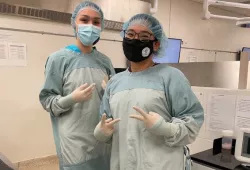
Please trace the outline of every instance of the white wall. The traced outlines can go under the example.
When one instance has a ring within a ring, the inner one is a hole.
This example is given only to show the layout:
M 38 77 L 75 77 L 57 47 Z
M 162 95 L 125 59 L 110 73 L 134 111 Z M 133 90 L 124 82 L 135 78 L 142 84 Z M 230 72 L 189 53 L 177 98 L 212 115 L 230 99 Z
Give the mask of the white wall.
M 191 155 L 205 150 L 210 149 L 213 147 L 213 141 L 214 139 L 222 137 L 221 131 L 217 130 L 209 130 L 208 127 L 208 122 L 209 124 L 208 118 L 212 113 L 208 111 L 211 110 L 211 103 L 209 101 L 209 95 L 216 94 L 229 95 L 237 97 L 241 97 L 245 96 L 249 97 L 250 93 L 250 91 L 248 90 L 227 89 L 217 88 L 196 87 L 195 87 L 192 87 L 193 91 L 198 94 L 200 93 L 204 94 L 202 96 L 198 97 L 200 100 L 204 109 L 205 113 L 205 118 L 204 123 L 195 142 L 190 145 L 189 146 L 191 151 Z M 233 120 L 236 122 L 237 115 L 236 114 L 237 106 L 235 106 L 235 110 L 233 112 Z M 233 130 L 234 132 L 234 139 L 237 135 L 238 129 L 236 128 L 232 128 L 234 129 L 227 129 L 229 130 Z M 228 114 L 230 113 L 225 113 Z
M 46 35 L 36 35 L 38 39 L 34 39 L 34 43 L 30 43 L 31 39 L 24 36 L 30 36 L 29 33 L 14 32 L 12 37 L 22 39 L 23 43 L 28 42 L 28 68 L 4 68 L 0 67 L 0 75 L 2 82 L 0 85 L 1 92 L 0 101 L 0 106 L 1 110 L 0 115 L 0 151 L 4 153 L 11 161 L 16 162 L 55 154 L 55 150 L 52 135 L 49 116 L 41 107 L 38 101 L 38 94 L 43 81 L 43 73 L 45 60 L 50 53 L 66 45 L 74 42 L 74 38 L 60 36 Z M 155 15 L 161 22 L 167 35 L 172 38 L 181 38 L 184 42 L 183 47 L 198 49 L 205 49 L 209 51 L 197 50 L 191 50 L 192 53 L 198 53 L 199 61 L 208 60 L 225 60 L 221 58 L 233 57 L 224 52 L 219 53 L 215 53 L 215 50 L 230 51 L 234 52 L 240 49 L 244 46 L 250 46 L 249 41 L 250 37 L 249 30 L 241 29 L 235 27 L 234 23 L 227 21 L 215 20 L 201 21 L 202 4 L 186 0 L 172 0 L 171 4 L 169 0 L 160 0 L 159 9 L 158 13 Z M 0 15 L 0 28 L 9 28 L 24 29 L 62 34 L 66 34 L 73 35 L 72 30 L 69 25 L 40 21 L 24 18 L 13 17 Z M 120 42 L 102 41 L 98 45 L 98 49 L 108 55 L 112 60 L 115 67 L 125 67 L 125 60 L 122 53 L 122 47 Z M 113 40 L 122 40 L 118 32 L 106 31 L 102 34 L 102 38 Z M 46 43 L 36 44 L 42 39 L 49 39 L 53 45 L 47 45 Z M 191 55 L 186 51 L 182 49 L 182 56 L 181 61 L 186 61 L 186 55 Z M 33 48 L 38 48 L 37 52 L 29 52 Z M 227 13 L 225 11 L 214 9 L 218 12 Z M 26 77 L 32 75 L 32 81 Z M 47 54 L 41 56 L 40 51 Z M 29 82 L 28 86 L 23 82 Z M 209 57 L 203 57 L 208 54 Z
M 38 97 L 39 92 L 44 80 L 44 65 L 47 58 L 51 53 L 57 50 L 75 42 L 74 37 L 68 37 L 24 32 L 0 30 L 0 40 L 23 43 L 27 44 L 27 67 L 0 67 L 0 72 L 1 82 L 0 87 L 1 91 L 0 100 L 0 106 L 1 110 L 0 115 L 0 152 L 4 153 L 11 161 L 16 162 L 47 156 L 54 155 L 55 151 L 49 114 L 43 110 L 39 102 Z M 41 31 L 59 34 L 66 34 L 73 35 L 72 27 L 68 25 L 54 23 L 43 21 L 38 21 L 25 18 L 21 18 L 3 15 L 0 15 L 0 27 L 30 30 L 37 31 Z M 122 43 L 111 41 L 100 41 L 97 47 L 111 58 L 115 67 L 125 67 L 125 60 L 119 47 Z M 105 31 L 102 36 L 103 38 L 113 40 L 120 40 L 119 34 L 117 32 Z M 9 35 L 7 39 L 4 35 Z M 117 50 L 109 50 L 112 49 L 119 49 Z
M 194 2 L 187 0 L 173 0 L 172 3 L 171 21 L 170 28 L 170 36 L 178 38 L 179 37 L 184 40 L 184 47 L 204 49 L 212 50 L 233 51 L 238 51 L 241 47 L 245 46 L 250 45 L 249 39 L 250 39 L 249 29 L 245 29 L 241 28 L 235 26 L 235 22 L 226 20 L 213 20 L 215 19 L 207 20 L 201 20 L 202 12 L 202 4 Z M 219 13 L 225 15 L 232 15 L 232 13 L 223 11 L 221 10 L 212 8 L 212 12 Z M 236 14 L 233 16 L 237 16 Z
M 156 16 L 162 23 L 165 31 L 169 37 L 174 38 L 179 38 L 183 40 L 182 51 L 181 55 L 180 62 L 187 62 L 188 56 L 197 56 L 197 62 L 224 61 L 231 61 L 235 60 L 235 53 L 228 53 L 231 52 L 236 52 L 245 46 L 250 46 L 250 38 L 249 29 L 245 29 L 241 28 L 235 26 L 235 22 L 224 20 L 202 20 L 202 4 L 188 0 L 160 0 L 159 7 L 160 9 Z M 214 8 L 212 8 L 211 12 L 226 15 L 232 15 L 237 16 L 237 14 Z M 217 51 L 229 51 L 227 52 L 215 52 Z M 192 48 L 188 49 L 185 48 Z
M 41 5 L 41 1 L 26 0 L 22 0 L 21 4 L 20 1 L 16 0 L 1 0 L 1 2 L 10 4 L 14 4 L 19 5 L 17 4 L 21 5 L 20 4 L 27 6 L 40 6 Z

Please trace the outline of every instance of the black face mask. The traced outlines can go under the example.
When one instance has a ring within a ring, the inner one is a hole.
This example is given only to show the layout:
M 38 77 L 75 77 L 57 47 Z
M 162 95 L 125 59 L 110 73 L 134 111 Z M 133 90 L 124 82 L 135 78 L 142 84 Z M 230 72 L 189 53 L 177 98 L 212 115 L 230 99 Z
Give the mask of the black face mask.
M 129 61 L 136 62 L 140 62 L 145 60 L 151 56 L 153 52 L 153 44 L 155 40 L 151 40 L 147 42 L 143 42 L 137 39 L 129 40 L 125 38 L 123 40 L 123 50 L 126 57 Z

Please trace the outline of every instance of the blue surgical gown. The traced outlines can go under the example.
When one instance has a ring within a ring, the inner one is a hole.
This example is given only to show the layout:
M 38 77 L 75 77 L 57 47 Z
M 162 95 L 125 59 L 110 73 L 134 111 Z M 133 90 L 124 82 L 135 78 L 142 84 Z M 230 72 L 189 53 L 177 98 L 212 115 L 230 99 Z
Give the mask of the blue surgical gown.
M 180 71 L 165 64 L 160 64 L 140 72 L 131 72 L 128 70 L 115 75 L 109 82 L 103 98 L 100 114 L 106 113 L 108 116 L 122 120 L 114 126 L 115 131 L 112 137 L 111 166 L 110 170 L 181 170 L 185 167 L 184 158 L 184 146 L 193 142 L 198 134 L 204 120 L 204 112 L 202 106 L 193 92 L 188 81 Z M 132 106 L 137 106 L 147 112 L 153 112 L 157 113 L 163 118 L 170 128 L 165 130 L 171 132 L 164 136 L 153 133 L 146 129 L 143 122 L 135 119 L 129 118 L 129 115 L 136 113 Z
M 60 170 L 109 170 L 109 164 L 110 146 L 97 141 L 94 137 L 93 133 L 95 128 L 99 121 L 99 112 L 101 100 L 104 92 L 101 86 L 102 81 L 105 76 L 113 75 L 115 73 L 113 67 L 109 58 L 95 49 L 90 54 L 83 54 L 76 45 L 71 45 L 52 54 L 49 57 L 46 64 L 45 77 L 45 82 L 39 96 L 41 103 L 45 110 L 49 112 L 51 116 L 55 142 L 60 164 Z M 90 100 L 65 106 L 60 105 L 59 100 L 63 97 L 70 95 L 74 90 L 86 83 L 90 84 L 94 83 L 97 84 Z

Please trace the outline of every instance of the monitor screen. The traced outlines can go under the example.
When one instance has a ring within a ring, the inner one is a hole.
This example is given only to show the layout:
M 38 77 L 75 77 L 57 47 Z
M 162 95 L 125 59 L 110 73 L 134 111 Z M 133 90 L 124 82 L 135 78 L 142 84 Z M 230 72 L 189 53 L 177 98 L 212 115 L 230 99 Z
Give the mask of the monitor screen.
M 182 40 L 180 39 L 175 39 L 169 38 L 166 43 L 166 47 L 164 48 L 166 48 L 165 55 L 161 57 L 157 58 L 154 58 L 154 62 L 159 63 L 179 63 L 179 61 L 181 49 Z
M 122 72 L 126 70 L 126 68 L 115 68 L 115 70 L 116 74 Z
M 248 133 L 244 133 L 243 137 L 242 150 L 241 154 L 242 153 L 241 155 L 244 157 L 250 158 L 250 134 Z
M 248 52 L 249 54 L 249 61 L 250 59 L 250 48 L 244 47 L 243 46 L 242 52 Z

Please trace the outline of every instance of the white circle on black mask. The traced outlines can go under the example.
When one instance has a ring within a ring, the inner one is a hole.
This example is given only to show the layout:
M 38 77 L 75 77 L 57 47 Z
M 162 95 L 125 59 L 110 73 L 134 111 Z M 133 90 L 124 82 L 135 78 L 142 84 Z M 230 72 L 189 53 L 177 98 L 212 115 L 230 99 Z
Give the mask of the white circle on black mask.
M 144 57 L 148 57 L 148 56 L 150 53 L 150 48 L 149 47 L 145 47 L 142 51 L 142 56 Z

